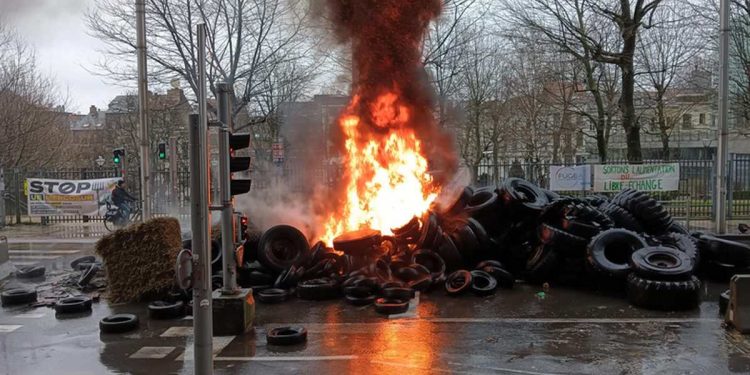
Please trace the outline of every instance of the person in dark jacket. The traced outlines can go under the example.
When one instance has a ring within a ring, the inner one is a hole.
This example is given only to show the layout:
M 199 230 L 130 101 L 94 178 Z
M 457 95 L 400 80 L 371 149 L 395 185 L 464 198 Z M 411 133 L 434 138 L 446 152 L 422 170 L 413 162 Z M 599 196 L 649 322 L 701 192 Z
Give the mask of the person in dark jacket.
M 129 219 L 131 208 L 131 203 L 137 199 L 127 192 L 126 187 L 126 182 L 123 180 L 119 180 L 116 187 L 112 192 L 112 201 L 120 210 L 122 214 L 122 218 L 126 223 Z

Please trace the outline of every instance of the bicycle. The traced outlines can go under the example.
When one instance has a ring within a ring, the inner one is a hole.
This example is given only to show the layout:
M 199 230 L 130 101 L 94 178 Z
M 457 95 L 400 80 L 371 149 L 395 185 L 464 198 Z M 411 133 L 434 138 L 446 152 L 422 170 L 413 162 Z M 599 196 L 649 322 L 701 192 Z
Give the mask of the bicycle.
M 132 209 L 128 218 L 126 220 L 123 216 L 121 208 L 113 205 L 111 201 L 106 202 L 107 209 L 103 221 L 106 229 L 111 232 L 125 227 L 132 223 L 141 221 L 140 203 L 136 201 L 131 203 Z

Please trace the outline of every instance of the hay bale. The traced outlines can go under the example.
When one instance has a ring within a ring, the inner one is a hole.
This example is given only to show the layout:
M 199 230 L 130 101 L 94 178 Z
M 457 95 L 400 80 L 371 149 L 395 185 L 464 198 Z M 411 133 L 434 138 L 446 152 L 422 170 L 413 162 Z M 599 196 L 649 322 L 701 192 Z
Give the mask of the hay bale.
M 179 222 L 174 218 L 156 218 L 141 224 L 134 225 L 114 232 L 101 238 L 96 245 L 96 253 L 102 257 L 107 274 L 109 299 L 114 303 L 133 302 L 146 299 L 165 292 L 173 286 L 175 278 L 174 269 L 176 257 L 181 248 L 181 234 Z

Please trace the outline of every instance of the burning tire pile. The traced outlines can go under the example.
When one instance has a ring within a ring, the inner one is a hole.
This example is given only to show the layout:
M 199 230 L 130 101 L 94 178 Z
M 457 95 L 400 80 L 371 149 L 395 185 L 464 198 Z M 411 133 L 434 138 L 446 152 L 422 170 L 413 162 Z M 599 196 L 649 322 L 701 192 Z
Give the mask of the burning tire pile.
M 335 239 L 331 249 L 319 242 L 309 248 L 305 236 L 295 228 L 283 225 L 271 228 L 246 246 L 253 262 L 239 268 L 239 285 L 255 288 L 258 301 L 265 303 L 283 302 L 293 296 L 310 300 L 343 299 L 354 306 L 374 305 L 376 311 L 385 314 L 403 313 L 416 293 L 441 291 L 453 296 L 468 294 L 487 296 L 502 288 L 512 288 L 516 280 L 564 285 L 595 286 L 616 292 L 625 291 L 630 304 L 649 309 L 674 310 L 695 308 L 700 300 L 701 283 L 698 272 L 726 281 L 733 274 L 750 268 L 750 246 L 700 233 L 690 233 L 673 219 L 661 204 L 644 192 L 625 190 L 609 198 L 601 196 L 578 198 L 559 196 L 522 179 L 508 178 L 498 187 L 465 188 L 447 208 L 428 212 L 423 218 L 414 219 L 388 236 L 368 229 L 343 234 Z

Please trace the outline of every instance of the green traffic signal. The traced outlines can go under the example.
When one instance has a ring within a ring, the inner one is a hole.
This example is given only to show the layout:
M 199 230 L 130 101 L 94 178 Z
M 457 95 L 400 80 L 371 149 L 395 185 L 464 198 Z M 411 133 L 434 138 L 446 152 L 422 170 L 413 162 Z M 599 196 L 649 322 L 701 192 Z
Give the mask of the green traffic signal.
M 162 143 L 164 142 L 158 144 L 158 157 L 161 161 L 162 160 L 166 159 L 166 143 Z
M 115 164 L 120 164 L 120 160 L 121 161 L 119 156 L 114 156 L 113 160 Z

